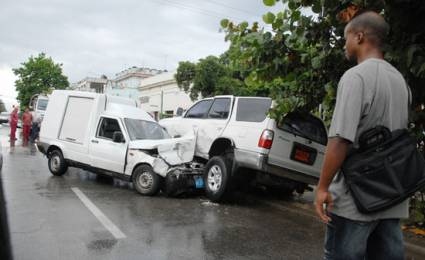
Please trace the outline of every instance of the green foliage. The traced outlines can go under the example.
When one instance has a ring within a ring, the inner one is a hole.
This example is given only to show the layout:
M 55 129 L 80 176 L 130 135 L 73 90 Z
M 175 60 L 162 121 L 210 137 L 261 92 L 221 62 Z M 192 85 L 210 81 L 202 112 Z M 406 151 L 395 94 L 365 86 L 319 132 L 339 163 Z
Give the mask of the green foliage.
M 55 64 L 52 58 L 48 57 L 43 53 L 41 53 L 35 57 L 31 56 L 27 61 L 21 64 L 21 67 L 13 69 L 14 74 L 19 77 L 15 82 L 16 89 L 18 93 L 17 99 L 19 100 L 22 108 L 28 106 L 30 99 L 34 94 L 47 93 L 51 92 L 54 89 L 66 89 L 69 85 L 67 77 L 62 74 L 62 64 Z
M 216 95 L 247 95 L 248 91 L 243 81 L 237 76 L 238 72 L 231 70 L 230 66 L 226 62 L 226 55 L 222 55 L 222 57 L 209 56 L 203 59 L 201 59 L 196 63 L 186 61 L 184 62 L 180 62 L 176 73 L 175 78 L 179 87 L 190 94 L 191 99 L 194 100 L 198 99 L 200 95 L 203 97 L 208 97 Z
M 328 122 L 332 113 L 338 82 L 345 71 L 353 65 L 346 61 L 343 50 L 344 42 L 343 32 L 346 24 L 343 20 L 349 19 L 359 10 L 372 10 L 382 13 L 392 28 L 386 50 L 386 59 L 401 71 L 412 90 L 414 98 L 413 104 L 416 109 L 414 116 L 417 126 L 423 124 L 423 120 L 418 121 L 417 118 L 423 118 L 424 110 L 421 106 L 425 99 L 425 32 L 422 28 L 425 23 L 424 15 L 425 5 L 419 0 L 402 1 L 398 0 L 379 1 L 349 0 L 342 1 L 330 0 L 281 0 L 282 10 L 276 13 L 267 12 L 263 17 L 263 21 L 272 26 L 271 31 L 259 28 L 258 23 L 254 23 L 250 26 L 240 26 L 228 21 L 227 26 L 222 26 L 226 34 L 225 38 L 231 45 L 227 52 L 229 63 L 232 67 L 244 72 L 245 82 L 248 87 L 259 86 L 264 94 L 271 96 L 277 102 L 271 116 L 280 117 L 293 110 L 298 109 L 313 111 L 321 104 L 324 109 L 323 115 Z M 266 6 L 273 6 L 280 0 L 272 1 L 262 0 Z M 316 15 L 309 15 L 308 9 Z

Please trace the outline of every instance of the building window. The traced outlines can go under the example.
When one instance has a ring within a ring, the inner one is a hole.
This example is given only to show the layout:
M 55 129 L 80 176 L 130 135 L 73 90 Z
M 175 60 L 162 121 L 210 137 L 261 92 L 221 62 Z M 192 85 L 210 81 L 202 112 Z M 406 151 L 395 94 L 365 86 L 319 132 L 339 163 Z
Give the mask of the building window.
M 141 104 L 149 103 L 150 97 L 148 96 L 144 96 L 139 98 Z

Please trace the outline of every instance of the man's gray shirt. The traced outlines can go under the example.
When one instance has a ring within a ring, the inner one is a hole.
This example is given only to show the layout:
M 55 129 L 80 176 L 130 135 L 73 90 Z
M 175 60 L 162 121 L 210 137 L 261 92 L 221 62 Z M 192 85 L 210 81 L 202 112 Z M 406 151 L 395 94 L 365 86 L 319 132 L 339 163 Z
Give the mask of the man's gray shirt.
M 346 72 L 341 79 L 338 86 L 336 104 L 329 132 L 329 137 L 340 137 L 352 142 L 355 147 L 358 145 L 358 138 L 365 131 L 378 125 L 382 125 L 387 127 L 392 131 L 397 129 L 406 128 L 408 123 L 408 100 L 409 92 L 404 79 L 400 73 L 390 64 L 384 60 L 371 58 L 364 61 Z M 342 173 L 338 172 L 331 184 L 329 189 L 332 195 L 334 202 L 333 214 L 350 219 L 360 221 L 370 221 L 379 219 L 398 218 L 408 218 L 408 200 L 384 211 L 366 215 L 359 212 L 356 207 L 346 184 Z

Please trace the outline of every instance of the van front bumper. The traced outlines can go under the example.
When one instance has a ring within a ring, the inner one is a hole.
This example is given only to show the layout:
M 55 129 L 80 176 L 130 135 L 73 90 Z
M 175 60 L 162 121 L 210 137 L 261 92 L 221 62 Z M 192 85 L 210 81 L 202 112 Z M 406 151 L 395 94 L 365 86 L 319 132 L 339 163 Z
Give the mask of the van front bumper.
M 47 150 L 48 148 L 48 144 L 46 143 L 41 142 L 37 142 L 36 146 L 37 146 L 38 151 L 39 151 L 45 155 L 46 155 Z

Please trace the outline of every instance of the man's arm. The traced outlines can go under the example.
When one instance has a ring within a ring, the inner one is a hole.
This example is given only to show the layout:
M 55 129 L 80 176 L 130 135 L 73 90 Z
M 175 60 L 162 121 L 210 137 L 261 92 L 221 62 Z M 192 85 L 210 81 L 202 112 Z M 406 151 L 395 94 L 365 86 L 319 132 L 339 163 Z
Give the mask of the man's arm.
M 331 219 L 327 215 L 324 208 L 324 204 L 326 207 L 326 211 L 330 211 L 333 205 L 333 201 L 328 189 L 335 175 L 342 165 L 346 157 L 350 141 L 339 137 L 334 137 L 329 139 L 326 149 L 324 161 L 319 182 L 316 195 L 316 200 L 315 205 L 317 213 L 324 223 L 328 223 Z

